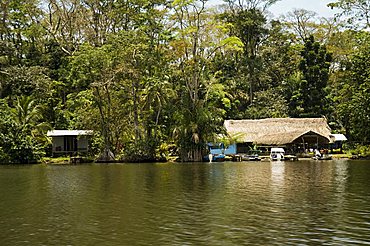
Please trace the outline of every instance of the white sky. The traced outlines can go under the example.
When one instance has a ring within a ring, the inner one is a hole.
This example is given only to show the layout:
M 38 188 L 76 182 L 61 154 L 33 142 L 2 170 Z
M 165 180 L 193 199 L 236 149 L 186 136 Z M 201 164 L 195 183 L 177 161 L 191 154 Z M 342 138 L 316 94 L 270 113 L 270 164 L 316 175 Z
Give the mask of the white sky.
M 290 12 L 294 9 L 304 9 L 316 12 L 317 13 L 319 17 L 333 17 L 335 12 L 335 10 L 330 9 L 332 8 L 327 7 L 327 4 L 331 2 L 337 2 L 334 0 L 280 0 L 280 1 L 276 3 L 268 9 L 275 15 L 273 16 L 277 17 L 282 14 L 287 14 L 285 13 Z
M 335 11 L 328 7 L 327 6 L 328 3 L 332 2 L 336 2 L 336 0 L 280 0 L 269 8 L 269 11 L 275 16 L 273 17 L 278 17 L 283 14 L 285 14 L 294 10 L 295 9 L 303 9 L 313 11 L 317 13 L 319 18 L 320 17 L 324 17 L 328 18 L 330 17 L 334 17 Z M 223 0 L 210 0 L 208 5 L 213 5 L 224 4 Z

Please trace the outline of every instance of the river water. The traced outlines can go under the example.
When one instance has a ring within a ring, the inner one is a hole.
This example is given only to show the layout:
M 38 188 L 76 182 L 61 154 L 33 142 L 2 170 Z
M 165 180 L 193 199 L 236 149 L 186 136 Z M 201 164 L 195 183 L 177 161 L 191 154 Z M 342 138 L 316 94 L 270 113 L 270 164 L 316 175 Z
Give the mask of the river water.
M 370 245 L 370 161 L 301 161 L 291 162 L 194 163 L 190 164 L 167 163 L 161 164 L 98 164 L 67 166 L 36 165 L 24 166 L 0 166 L 0 245 L 264 245 Z

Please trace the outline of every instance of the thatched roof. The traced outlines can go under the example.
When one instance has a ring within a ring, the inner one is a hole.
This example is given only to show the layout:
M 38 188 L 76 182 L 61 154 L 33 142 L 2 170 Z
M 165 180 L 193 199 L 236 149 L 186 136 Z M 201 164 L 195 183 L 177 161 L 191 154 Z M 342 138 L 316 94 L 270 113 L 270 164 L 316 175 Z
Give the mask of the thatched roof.
M 294 142 L 294 141 L 304 135 L 311 135 L 313 134 L 328 142 L 330 141 L 330 129 L 325 118 L 267 118 L 269 119 L 251 120 L 225 120 L 224 125 L 229 135 L 241 135 L 239 142 L 250 142 L 255 144 L 270 145 L 282 145 Z

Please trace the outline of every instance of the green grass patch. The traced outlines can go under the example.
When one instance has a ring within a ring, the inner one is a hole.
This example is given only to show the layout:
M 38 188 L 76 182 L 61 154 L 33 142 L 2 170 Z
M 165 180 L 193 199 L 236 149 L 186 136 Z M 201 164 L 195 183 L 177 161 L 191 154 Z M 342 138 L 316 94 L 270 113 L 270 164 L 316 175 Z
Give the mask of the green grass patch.
M 332 154 L 332 158 L 335 159 L 348 159 L 352 158 L 352 154 L 348 153 L 344 153 L 340 154 Z
M 69 164 L 70 162 L 70 157 L 43 157 L 41 161 L 42 163 L 49 164 Z

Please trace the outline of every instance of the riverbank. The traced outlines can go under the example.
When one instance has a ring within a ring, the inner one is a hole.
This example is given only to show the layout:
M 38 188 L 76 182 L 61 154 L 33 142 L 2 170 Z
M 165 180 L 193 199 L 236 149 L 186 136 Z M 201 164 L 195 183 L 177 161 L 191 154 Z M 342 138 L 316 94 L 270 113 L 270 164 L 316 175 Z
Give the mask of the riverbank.
M 42 158 L 41 163 L 49 165 L 70 165 L 84 163 L 93 163 L 94 159 L 90 157 L 46 157 Z M 369 159 L 368 155 L 365 157 L 360 155 L 344 154 L 332 154 L 331 157 L 336 160 L 350 160 L 365 159 Z M 167 161 L 168 162 L 173 163 L 171 162 L 176 162 L 177 157 L 169 157 Z M 308 157 L 306 158 L 298 158 L 298 161 L 310 160 L 312 158 Z M 265 161 L 269 160 L 269 156 L 261 156 L 261 159 Z M 120 161 L 116 161 L 114 162 L 121 163 L 126 163 L 128 162 Z M 231 159 L 227 159 L 226 161 L 232 161 Z
M 42 157 L 41 163 L 45 164 L 56 165 L 66 165 L 84 163 L 90 163 L 94 162 L 94 159 L 90 157 L 44 157 L 43 159 Z

